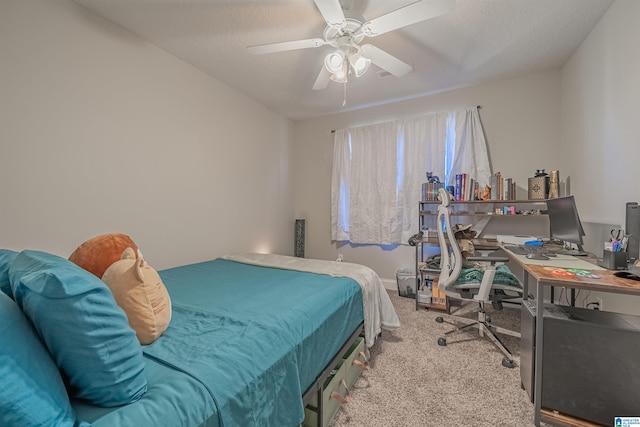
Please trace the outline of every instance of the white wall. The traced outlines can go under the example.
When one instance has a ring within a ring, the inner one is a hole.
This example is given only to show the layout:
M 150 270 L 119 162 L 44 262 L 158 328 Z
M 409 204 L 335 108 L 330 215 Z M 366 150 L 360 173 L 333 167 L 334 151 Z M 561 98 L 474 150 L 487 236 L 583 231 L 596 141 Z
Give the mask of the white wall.
M 637 53 L 640 30 L 636 19 L 640 14 L 640 2 L 632 0 L 617 0 L 562 70 L 562 137 L 567 166 L 576 177 L 573 187 L 574 192 L 581 203 L 580 207 L 593 219 L 612 220 L 624 225 L 625 201 L 640 201 L 640 186 L 634 185 L 640 181 L 640 133 L 638 127 L 640 120 L 640 109 L 637 104 L 640 97 L 640 57 Z
M 476 105 L 481 105 L 480 114 L 484 128 L 494 172 L 501 171 L 505 177 L 513 177 L 523 192 L 520 197 L 526 197 L 527 178 L 533 176 L 536 169 L 544 168 L 548 170 L 558 169 L 562 172 L 562 159 L 554 154 L 560 142 L 560 71 L 556 70 L 457 90 L 378 107 L 349 112 L 317 119 L 295 122 L 295 165 L 294 170 L 295 216 L 307 219 L 306 244 L 306 253 L 310 258 L 335 259 L 338 253 L 344 253 L 345 261 L 360 263 L 371 267 L 384 279 L 395 280 L 394 272 L 398 267 L 414 265 L 415 249 L 406 245 L 395 248 L 381 248 L 377 246 L 341 246 L 330 240 L 330 182 L 332 162 L 333 140 L 332 130 L 415 116 L 426 113 Z M 416 194 L 416 210 L 419 198 Z
M 294 129 L 290 121 L 178 59 L 67 0 L 1 0 L 0 15 L 0 247 L 18 250 L 29 248 L 50 251 L 66 257 L 83 241 L 100 233 L 122 232 L 133 236 L 150 264 L 159 269 L 238 251 L 269 251 L 291 254 L 293 250 L 293 216 L 291 143 Z
M 640 97 L 640 57 L 637 53 L 640 30 L 637 20 L 640 15 L 640 2 L 633 0 L 617 0 L 562 70 L 562 136 L 564 167 L 575 177 L 572 183 L 572 190 L 578 202 L 581 216 L 589 220 L 624 225 L 626 201 L 640 201 L 640 109 L 637 104 Z M 604 294 L 604 309 L 640 314 L 640 297 L 615 296 Z

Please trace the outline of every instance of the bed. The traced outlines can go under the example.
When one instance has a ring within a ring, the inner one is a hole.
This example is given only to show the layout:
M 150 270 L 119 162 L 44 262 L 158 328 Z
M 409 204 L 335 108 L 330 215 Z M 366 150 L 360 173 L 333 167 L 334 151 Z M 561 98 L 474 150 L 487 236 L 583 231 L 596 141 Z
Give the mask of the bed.
M 360 265 L 263 254 L 240 254 L 158 271 L 170 295 L 173 311 L 171 322 L 163 335 L 153 343 L 142 348 L 147 385 L 145 394 L 134 403 L 108 408 L 90 405 L 81 400 L 71 400 L 77 419 L 97 427 L 152 425 L 181 426 L 298 426 L 305 417 L 305 406 L 315 394 L 321 401 L 323 384 L 328 374 L 358 338 L 369 348 L 383 329 L 393 330 L 399 326 L 398 318 L 380 280 L 372 270 Z

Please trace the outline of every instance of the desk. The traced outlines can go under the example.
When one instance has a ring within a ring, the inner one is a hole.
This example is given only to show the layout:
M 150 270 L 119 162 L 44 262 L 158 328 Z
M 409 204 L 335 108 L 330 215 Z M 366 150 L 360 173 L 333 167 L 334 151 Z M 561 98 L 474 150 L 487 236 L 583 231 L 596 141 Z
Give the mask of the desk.
M 579 426 L 591 425 L 577 419 L 575 423 L 568 421 L 568 418 L 561 418 L 548 411 L 544 411 L 541 406 L 542 398 L 542 374 L 544 321 L 540 321 L 543 317 L 544 308 L 543 297 L 544 286 L 562 286 L 573 289 L 615 293 L 633 295 L 640 295 L 640 281 L 620 278 L 614 275 L 612 271 L 603 269 L 597 266 L 595 258 L 588 258 L 580 257 L 580 261 L 590 263 L 593 267 L 594 273 L 601 277 L 597 279 L 572 276 L 563 276 L 555 274 L 542 263 L 515 254 L 503 246 L 506 255 L 524 269 L 523 285 L 525 298 L 528 294 L 529 278 L 531 277 L 535 282 L 535 294 L 536 316 L 538 320 L 536 323 L 535 350 L 534 391 L 534 422 L 536 426 L 540 426 L 541 421 L 568 426 L 574 425 Z M 554 265 L 553 258 L 546 263 Z

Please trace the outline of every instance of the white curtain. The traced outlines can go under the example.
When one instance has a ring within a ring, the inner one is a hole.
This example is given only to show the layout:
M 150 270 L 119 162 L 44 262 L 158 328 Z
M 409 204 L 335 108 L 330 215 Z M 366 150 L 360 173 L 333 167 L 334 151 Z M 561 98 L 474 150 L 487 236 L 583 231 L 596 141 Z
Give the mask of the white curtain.
M 450 178 L 456 174 L 463 173 L 467 173 L 471 177 L 475 179 L 482 185 L 489 185 L 492 173 L 490 167 L 485 137 L 477 107 L 455 111 L 455 144 L 453 148 L 453 164 L 448 176 Z
M 426 171 L 438 176 L 444 181 L 456 173 L 467 173 L 482 184 L 488 184 L 491 174 L 486 145 L 477 107 L 457 111 L 428 114 L 417 118 L 336 131 L 335 137 L 331 200 L 331 238 L 335 241 L 348 240 L 353 243 L 388 245 L 406 243 L 411 235 L 418 231 L 418 202 L 421 197 L 422 182 L 426 182 Z
M 332 174 L 331 195 L 331 239 L 334 241 L 342 241 L 349 240 L 350 185 L 351 175 L 351 154 L 350 133 L 348 129 L 335 130 L 334 139 L 334 150 Z
M 397 124 L 393 122 L 379 124 L 351 129 L 351 171 L 349 229 L 349 240 L 353 243 L 366 243 L 389 244 L 397 242 L 401 238 L 400 229 L 401 225 L 399 220 L 396 188 Z
M 398 164 L 399 169 L 402 173 L 398 173 L 398 204 L 400 208 L 402 233 L 400 239 L 394 243 L 407 242 L 410 237 L 417 232 L 418 216 L 417 202 L 420 200 L 422 192 L 422 183 L 426 182 L 426 172 L 430 172 L 444 180 L 445 164 L 443 160 L 446 150 L 447 113 L 435 113 L 411 119 L 399 121 L 398 144 L 399 149 Z

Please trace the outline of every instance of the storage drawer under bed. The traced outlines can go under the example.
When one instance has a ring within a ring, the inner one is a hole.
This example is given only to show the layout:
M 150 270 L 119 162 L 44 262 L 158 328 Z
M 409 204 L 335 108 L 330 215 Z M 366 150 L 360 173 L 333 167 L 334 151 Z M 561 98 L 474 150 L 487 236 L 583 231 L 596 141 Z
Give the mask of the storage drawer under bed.
M 363 338 L 359 338 L 348 351 L 344 359 L 344 364 L 346 369 L 345 374 L 345 380 L 348 388 L 351 389 L 356 382 L 363 370 L 365 366 L 368 366 L 367 358 L 365 354 L 365 346 Z
M 358 338 L 335 368 L 324 384 L 322 394 L 323 396 L 322 409 L 323 407 L 322 426 L 318 426 L 318 407 L 317 396 L 314 396 L 305 408 L 305 418 L 303 422 L 303 426 L 308 427 L 327 427 L 331 422 L 338 411 L 343 400 L 356 382 L 367 362 L 364 355 L 365 347 L 363 338 Z

